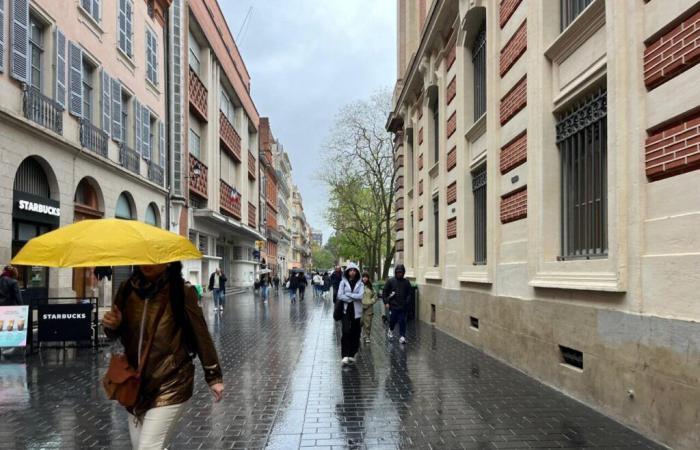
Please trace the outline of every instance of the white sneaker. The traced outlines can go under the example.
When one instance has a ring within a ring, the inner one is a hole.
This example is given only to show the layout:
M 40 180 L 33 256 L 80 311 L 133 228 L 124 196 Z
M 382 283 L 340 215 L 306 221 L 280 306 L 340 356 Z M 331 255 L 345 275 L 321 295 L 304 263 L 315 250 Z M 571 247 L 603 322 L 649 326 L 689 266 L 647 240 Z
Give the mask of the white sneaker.
M 387 334 L 388 339 L 393 339 L 394 336 L 392 331 L 390 329 Z
M 356 360 L 354 357 L 348 357 L 349 364 L 355 364 Z
M 366 338 L 365 338 L 364 342 L 367 344 L 369 344 L 371 341 L 369 337 L 368 337 Z
M 406 341 L 405 337 L 400 337 L 399 342 L 401 344 L 405 344 L 406 342 Z
M 342 365 L 345 366 L 351 363 L 348 357 L 343 357 L 341 361 Z

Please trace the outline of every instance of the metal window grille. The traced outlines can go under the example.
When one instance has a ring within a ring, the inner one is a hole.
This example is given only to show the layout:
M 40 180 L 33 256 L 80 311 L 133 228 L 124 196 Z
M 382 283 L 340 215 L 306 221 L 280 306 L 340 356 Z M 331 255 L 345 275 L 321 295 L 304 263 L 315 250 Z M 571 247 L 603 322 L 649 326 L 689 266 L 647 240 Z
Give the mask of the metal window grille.
M 208 236 L 200 234 L 198 237 L 198 248 L 202 254 L 208 254 Z
M 80 139 L 81 145 L 97 154 L 106 158 L 108 157 L 108 148 L 109 136 L 101 128 L 94 125 L 87 119 L 80 119 Z
M 561 29 L 562 31 L 568 27 L 586 8 L 594 0 L 560 0 L 560 7 Z
M 440 246 L 440 237 L 439 214 L 439 198 L 437 197 L 433 199 L 433 215 L 434 247 L 434 265 L 436 268 L 439 264 Z
M 474 210 L 474 265 L 484 265 L 487 261 L 487 230 L 486 226 L 487 218 L 486 210 L 487 195 L 487 177 L 486 166 L 484 165 L 472 173 L 472 187 Z
M 474 112 L 474 121 L 478 120 L 486 111 L 486 31 L 484 22 L 472 46 L 473 80 Z
M 556 128 L 556 140 L 560 153 L 561 169 L 561 259 L 585 258 L 606 256 L 608 247 L 607 234 L 607 91 L 602 88 L 565 113 L 559 118 Z

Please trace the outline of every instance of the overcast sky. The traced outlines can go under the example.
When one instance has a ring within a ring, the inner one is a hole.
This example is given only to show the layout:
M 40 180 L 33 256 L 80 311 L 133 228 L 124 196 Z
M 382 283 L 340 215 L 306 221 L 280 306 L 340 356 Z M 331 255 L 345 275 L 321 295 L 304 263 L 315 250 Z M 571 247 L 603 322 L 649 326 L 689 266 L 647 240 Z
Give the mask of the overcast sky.
M 381 87 L 393 87 L 396 77 L 396 0 L 218 0 L 251 75 L 252 95 L 260 115 L 270 117 L 272 131 L 290 155 L 293 167 L 293 178 L 302 193 L 306 215 L 312 227 L 323 229 L 324 243 L 332 229 L 324 220 L 326 189 L 317 178 L 321 160 L 320 156 L 339 108 L 352 101 L 365 98 Z M 245 16 L 250 11 L 247 22 L 241 31 Z

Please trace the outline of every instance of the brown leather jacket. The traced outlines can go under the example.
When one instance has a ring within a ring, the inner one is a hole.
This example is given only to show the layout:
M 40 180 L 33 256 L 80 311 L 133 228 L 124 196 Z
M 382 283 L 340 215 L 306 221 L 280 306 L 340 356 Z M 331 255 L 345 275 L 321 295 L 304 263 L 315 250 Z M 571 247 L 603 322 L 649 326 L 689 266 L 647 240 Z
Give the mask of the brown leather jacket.
M 141 375 L 140 399 L 131 412 L 139 417 L 151 408 L 183 403 L 191 398 L 193 391 L 195 369 L 190 356 L 184 344 L 183 333 L 175 318 L 171 305 L 168 284 L 153 297 L 147 302 L 146 319 L 143 341 L 144 350 L 154 327 L 155 317 L 162 301 L 168 302 L 158 325 L 152 348 Z M 190 321 L 196 348 L 194 350 L 202 363 L 206 382 L 211 385 L 222 382 L 222 373 L 215 348 L 200 308 L 197 303 L 197 296 L 194 288 L 185 286 L 185 318 Z M 132 367 L 137 367 L 139 336 L 143 310 L 146 303 L 134 290 L 126 299 L 119 296 L 123 290 L 123 284 L 114 300 L 122 314 L 121 326 L 116 330 L 105 329 L 106 334 L 113 339 L 120 338 Z

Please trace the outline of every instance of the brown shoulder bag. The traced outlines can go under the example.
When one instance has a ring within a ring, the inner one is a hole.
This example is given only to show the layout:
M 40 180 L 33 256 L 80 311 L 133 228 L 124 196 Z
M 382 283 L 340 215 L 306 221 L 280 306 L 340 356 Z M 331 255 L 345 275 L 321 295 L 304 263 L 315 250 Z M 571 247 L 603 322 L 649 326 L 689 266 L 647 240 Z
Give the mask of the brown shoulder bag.
M 137 369 L 132 368 L 125 353 L 112 355 L 108 369 L 103 379 L 103 386 L 108 398 L 117 401 L 123 406 L 127 408 L 135 406 L 138 399 L 141 381 L 140 375 L 149 356 L 159 322 L 165 310 L 167 300 L 163 300 L 161 304 L 155 319 L 153 331 L 149 337 L 145 350 L 142 355 Z

